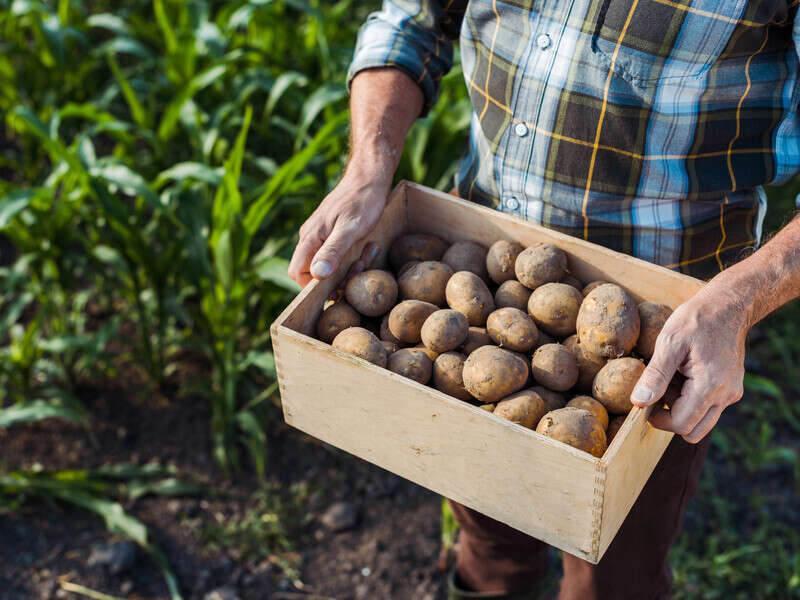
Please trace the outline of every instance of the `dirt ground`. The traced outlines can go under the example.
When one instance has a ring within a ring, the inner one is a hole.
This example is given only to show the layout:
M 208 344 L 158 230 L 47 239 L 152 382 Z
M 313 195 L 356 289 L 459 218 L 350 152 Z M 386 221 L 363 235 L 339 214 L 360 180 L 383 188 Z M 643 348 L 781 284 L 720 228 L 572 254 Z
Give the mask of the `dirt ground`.
M 305 489 L 306 493 L 287 502 L 298 524 L 291 532 L 293 548 L 284 556 L 298 566 L 299 577 L 292 581 L 273 560 L 256 559 L 236 547 L 219 547 L 209 542 L 208 528 L 242 518 L 253 505 L 254 493 L 260 488 L 257 478 L 249 474 L 231 481 L 220 472 L 211 458 L 208 405 L 196 398 L 165 400 L 156 396 L 132 398 L 119 389 L 86 390 L 82 397 L 90 410 L 94 442 L 81 426 L 52 421 L 0 431 L 0 463 L 3 467 L 88 468 L 122 462 L 142 464 L 155 460 L 176 466 L 182 474 L 192 474 L 214 490 L 197 496 L 181 498 L 148 496 L 124 507 L 146 524 L 155 541 L 163 548 L 187 599 L 203 599 L 210 591 L 226 587 L 242 599 L 392 599 L 437 600 L 444 597 L 443 575 L 438 566 L 440 551 L 440 498 L 434 494 L 279 424 L 269 439 L 269 478 L 276 489 Z M 142 599 L 167 598 L 167 591 L 160 573 L 148 557 L 139 551 L 131 567 L 116 575 L 89 560 L 94 548 L 115 541 L 95 515 L 61 506 L 30 503 L 12 514 L 0 514 L 0 600 L 82 597 L 62 590 L 59 581 L 68 581 L 118 597 Z M 356 517 L 356 525 L 338 532 L 322 524 L 320 517 L 332 504 L 342 502 Z

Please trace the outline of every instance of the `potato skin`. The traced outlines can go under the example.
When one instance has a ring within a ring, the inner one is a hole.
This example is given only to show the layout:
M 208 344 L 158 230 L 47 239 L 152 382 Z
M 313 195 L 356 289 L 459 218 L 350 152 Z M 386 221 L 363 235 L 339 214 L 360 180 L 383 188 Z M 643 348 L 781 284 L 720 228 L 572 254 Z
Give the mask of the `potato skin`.
M 425 353 L 430 359 L 433 363 L 437 359 L 440 353 L 430 349 L 425 346 L 424 344 L 420 343 L 413 347 Z
M 557 337 L 566 337 L 576 332 L 576 320 L 583 298 L 580 292 L 572 286 L 564 283 L 546 283 L 536 288 L 532 293 L 528 301 L 527 310 L 539 328 L 551 335 Z
M 613 284 L 603 284 L 592 290 L 584 299 L 577 316 L 576 325 L 579 341 L 593 354 L 608 358 L 617 358 L 627 354 L 634 348 L 640 332 L 640 319 L 637 307 L 632 297 L 620 286 Z
M 574 386 L 578 377 L 578 368 L 575 358 L 569 350 L 560 344 L 553 344 L 541 345 L 534 353 L 531 361 L 533 378 L 540 384 L 551 390 L 560 391 L 566 391 Z
M 562 278 L 560 282 L 571 286 L 575 288 L 580 292 L 581 292 L 584 286 L 580 280 L 569 272 L 565 277 Z
M 473 352 L 476 349 L 483 346 L 490 345 L 493 343 L 491 338 L 485 328 L 479 327 L 469 327 L 466 339 L 462 344 L 458 350 L 466 356 L 467 356 Z
M 630 399 L 631 392 L 645 368 L 644 364 L 641 360 L 630 357 L 625 357 L 611 360 L 599 371 L 594 380 L 592 390 L 592 396 L 602 403 L 609 413 L 619 415 L 628 413 L 633 406 Z
M 498 284 L 515 279 L 515 264 L 517 257 L 525 248 L 519 243 L 505 240 L 498 240 L 490 246 L 486 256 L 486 269 L 491 280 Z
M 539 330 L 539 335 L 536 343 L 533 348 L 534 350 L 546 344 L 558 343 L 558 341 L 552 337 L 542 330 Z
M 531 389 L 524 389 L 507 396 L 498 402 L 494 410 L 494 414 L 530 429 L 534 429 L 540 420 L 548 411 L 544 402 L 537 392 Z
M 394 240 L 389 250 L 389 260 L 392 267 L 395 271 L 399 271 L 404 264 L 410 261 L 439 261 L 449 246 L 444 240 L 433 235 L 416 233 L 418 234 L 409 234 L 400 236 Z
M 447 282 L 454 272 L 447 264 L 436 261 L 422 261 L 403 268 L 403 272 L 398 277 L 399 296 L 401 300 L 415 299 L 441 306 L 445 305 L 445 290 Z
M 425 321 L 421 330 L 421 340 L 426 347 L 440 353 L 456 349 L 463 343 L 467 336 L 469 328 L 467 318 L 461 313 L 452 309 L 442 309 L 431 314 Z
M 647 360 L 651 359 L 654 353 L 655 343 L 658 336 L 666 321 L 673 311 L 670 308 L 662 304 L 651 302 L 643 302 L 638 305 L 638 310 L 641 324 L 639 336 L 635 346 L 636 351 Z
M 396 305 L 389 314 L 388 324 L 389 330 L 393 336 L 402 342 L 410 344 L 415 344 L 421 342 L 421 329 L 424 322 L 432 313 L 440 309 L 433 304 L 416 300 L 406 300 Z
M 534 346 L 538 338 L 538 330 L 532 319 L 524 312 L 516 308 L 506 307 L 494 311 L 487 317 L 486 329 L 492 340 L 501 347 L 518 352 L 526 352 Z
M 517 257 L 515 264 L 515 272 L 517 280 L 527 287 L 533 290 L 546 283 L 559 281 L 565 274 L 567 267 L 567 257 L 564 251 L 550 244 L 540 242 L 522 251 Z
M 361 327 L 351 327 L 342 331 L 336 336 L 332 342 L 332 347 L 356 356 L 382 367 L 386 367 L 387 361 L 387 355 L 385 350 L 379 339 L 371 332 Z
M 350 327 L 358 327 L 361 323 L 361 317 L 357 311 L 344 301 L 340 301 L 332 304 L 322 312 L 317 322 L 316 330 L 318 338 L 324 342 L 330 344 L 339 332 Z
M 488 412 L 493 412 L 496 407 L 496 403 L 490 403 L 486 404 L 483 404 L 478 407 Z
M 607 430 L 607 442 L 609 446 L 623 424 L 625 420 L 626 416 L 617 416 L 610 420 Z
M 602 457 L 607 447 L 606 435 L 602 426 L 593 414 L 584 409 L 572 407 L 565 407 L 548 413 L 543 416 L 536 429 L 538 433 L 555 439 L 598 457 Z
M 350 305 L 363 315 L 373 317 L 381 316 L 389 311 L 396 302 L 398 291 L 396 280 L 390 272 L 374 269 L 361 272 L 349 279 L 345 287 L 345 297 Z
M 463 374 L 464 387 L 476 398 L 483 403 L 489 403 L 494 402 L 522 388 L 527 382 L 529 370 L 526 361 L 510 351 L 493 346 L 483 346 L 472 352 L 464 363 Z
M 595 288 L 608 282 L 597 280 L 589 283 L 582 288 L 582 295 L 585 297 Z
M 496 308 L 513 307 L 525 311 L 527 308 L 528 302 L 532 291 L 513 278 L 502 283 L 498 288 L 494 296 Z
M 469 271 L 461 271 L 454 274 L 447 283 L 445 292 L 447 304 L 451 308 L 460 312 L 466 316 L 470 325 L 480 327 L 484 326 L 487 317 L 495 309 L 494 300 L 485 283 L 480 277 Z
M 465 357 L 459 353 L 455 352 L 446 352 L 439 355 L 434 362 L 433 367 L 433 384 L 435 388 L 442 392 L 461 400 L 472 400 L 472 396 L 467 390 L 464 385 L 463 378 L 463 369 L 465 361 Z
M 483 281 L 488 281 L 488 274 L 486 265 L 487 249 L 483 246 L 474 242 L 468 241 L 459 241 L 451 245 L 443 255 L 441 261 L 451 267 L 453 272 L 468 271 L 473 273 L 480 277 Z
M 533 385 L 530 389 L 536 392 L 542 399 L 548 412 L 565 406 L 565 399 L 562 393 L 551 390 L 539 385 Z
M 579 372 L 576 388 L 582 391 L 591 392 L 593 382 L 596 375 L 599 371 L 606 363 L 607 359 L 594 355 L 583 346 L 579 341 L 577 334 L 573 334 L 564 340 L 562 344 L 571 351 L 576 360 Z
M 404 346 L 404 343 L 394 336 L 391 332 L 388 325 L 389 321 L 389 313 L 383 316 L 380 326 L 379 331 L 379 339 L 396 343 L 400 347 Z
M 605 430 L 608 428 L 609 422 L 609 414 L 603 405 L 598 401 L 592 397 L 587 395 L 582 395 L 575 397 L 566 404 L 567 407 L 573 407 L 585 409 L 592 413 L 598 420 Z
M 389 357 L 394 353 L 401 349 L 400 345 L 396 342 L 388 340 L 382 340 L 381 338 L 380 342 Z
M 422 384 L 427 384 L 431 377 L 433 364 L 429 357 L 421 350 L 414 348 L 405 348 L 395 352 L 388 357 L 387 368 L 392 371 Z

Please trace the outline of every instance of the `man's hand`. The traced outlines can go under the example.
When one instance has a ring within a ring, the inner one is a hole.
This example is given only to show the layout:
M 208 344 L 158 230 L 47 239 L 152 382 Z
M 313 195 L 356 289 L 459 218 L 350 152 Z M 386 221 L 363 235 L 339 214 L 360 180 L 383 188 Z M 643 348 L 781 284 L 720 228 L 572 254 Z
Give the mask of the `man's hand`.
M 651 425 L 660 429 L 677 433 L 690 443 L 696 443 L 703 439 L 716 424 L 723 410 L 740 399 L 743 391 L 745 340 L 748 328 L 747 312 L 739 298 L 731 291 L 712 281 L 692 298 L 677 308 L 667 321 L 657 339 L 653 356 L 632 393 L 631 400 L 636 406 L 647 406 L 656 403 L 662 398 L 673 375 L 678 371 L 686 377 L 679 396 L 667 409 L 662 408 L 660 401 L 650 416 Z
M 289 275 L 303 287 L 314 278 L 323 279 L 337 269 L 345 253 L 375 226 L 384 208 L 391 181 L 380 177 L 365 175 L 346 175 L 300 228 L 299 239 L 289 266 Z M 360 260 L 362 269 L 373 261 L 378 249 L 374 244 L 367 247 Z

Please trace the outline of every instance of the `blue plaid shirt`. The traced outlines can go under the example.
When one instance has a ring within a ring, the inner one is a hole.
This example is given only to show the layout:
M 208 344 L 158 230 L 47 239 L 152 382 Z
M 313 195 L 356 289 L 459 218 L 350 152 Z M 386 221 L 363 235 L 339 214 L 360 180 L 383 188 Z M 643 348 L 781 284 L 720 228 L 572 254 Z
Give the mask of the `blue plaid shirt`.
M 427 109 L 436 101 L 439 81 L 452 65 L 453 44 L 459 37 L 464 76 L 473 107 L 470 141 L 455 179 L 461 196 L 517 216 L 700 277 L 708 278 L 758 245 L 766 204 L 762 184 L 786 182 L 800 167 L 798 56 L 799 27 L 795 22 L 798 0 L 537 0 L 533 1 L 463 0 L 422 1 L 385 0 L 381 11 L 372 14 L 361 30 L 349 78 L 364 68 L 391 66 L 405 71 L 421 86 Z

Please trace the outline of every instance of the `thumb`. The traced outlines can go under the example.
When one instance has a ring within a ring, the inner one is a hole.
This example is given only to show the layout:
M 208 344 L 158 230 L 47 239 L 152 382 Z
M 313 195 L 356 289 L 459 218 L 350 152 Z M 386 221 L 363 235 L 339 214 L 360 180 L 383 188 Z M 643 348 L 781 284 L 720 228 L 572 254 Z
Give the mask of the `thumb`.
M 631 394 L 631 402 L 637 406 L 646 406 L 654 404 L 663 397 L 673 376 L 686 357 L 686 348 L 680 343 L 676 343 L 663 336 L 659 336 L 656 341 L 654 354 L 640 377 Z
M 344 256 L 357 240 L 358 232 L 358 227 L 342 220 L 337 220 L 332 231 L 315 255 L 311 263 L 310 272 L 314 278 L 323 279 L 327 277 L 339 267 Z

